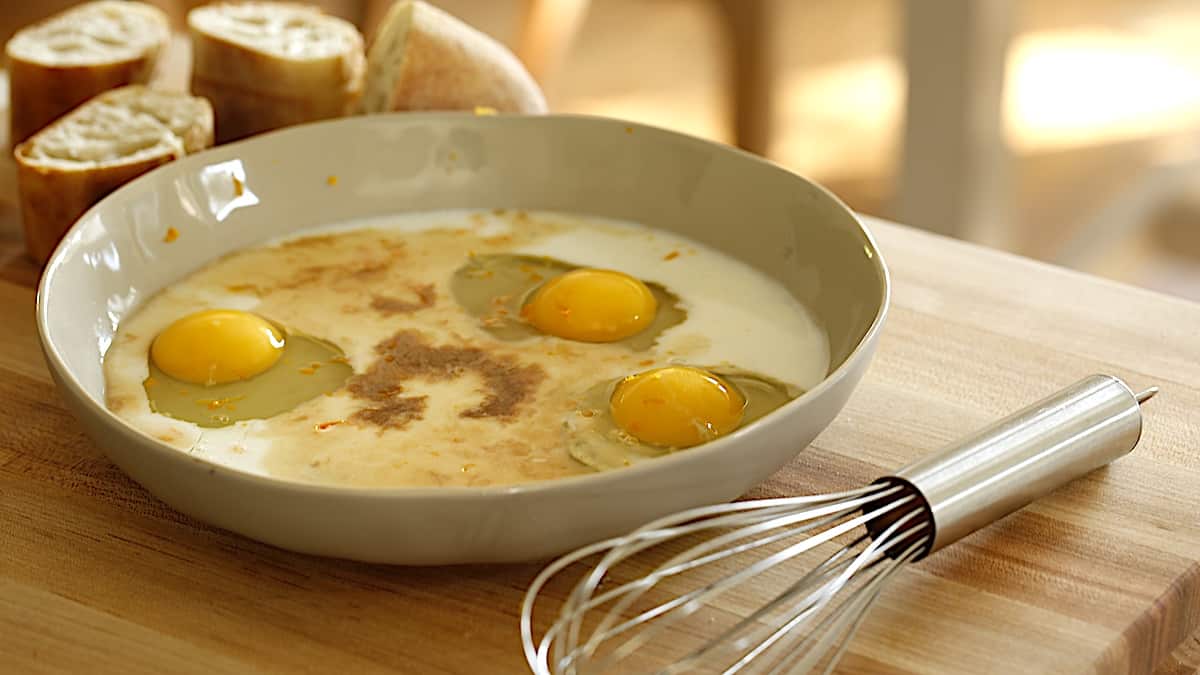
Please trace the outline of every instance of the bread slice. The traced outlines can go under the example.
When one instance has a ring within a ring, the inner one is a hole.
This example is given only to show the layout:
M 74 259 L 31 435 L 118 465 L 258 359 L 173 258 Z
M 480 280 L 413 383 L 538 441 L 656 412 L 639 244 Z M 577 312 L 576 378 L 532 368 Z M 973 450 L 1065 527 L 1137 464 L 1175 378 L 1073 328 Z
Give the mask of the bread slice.
M 400 110 L 472 110 L 478 107 L 491 108 L 501 112 L 544 113 L 547 108 L 543 92 L 515 55 L 499 42 L 447 13 L 424 2 L 404 0 L 394 4 L 382 20 L 368 53 L 366 87 L 363 98 L 362 111 L 372 113 Z
M 192 93 L 209 98 L 214 107 L 218 143 L 289 125 L 345 115 L 354 110 L 362 90 L 365 61 L 362 37 L 352 24 L 308 6 L 276 2 L 218 3 L 193 9 L 187 16 L 193 43 Z
M 67 229 L 93 204 L 126 182 L 164 163 L 213 145 L 213 113 L 207 100 L 181 93 L 156 91 L 141 85 L 130 85 L 98 95 L 34 135 L 16 148 L 17 180 L 27 250 L 31 257 L 44 264 Z
M 11 92 L 10 143 L 15 146 L 60 116 L 103 91 L 132 83 L 147 83 L 153 74 L 158 56 L 169 38 L 168 19 L 161 10 L 143 3 L 106 0 L 79 5 L 17 32 L 6 45 Z

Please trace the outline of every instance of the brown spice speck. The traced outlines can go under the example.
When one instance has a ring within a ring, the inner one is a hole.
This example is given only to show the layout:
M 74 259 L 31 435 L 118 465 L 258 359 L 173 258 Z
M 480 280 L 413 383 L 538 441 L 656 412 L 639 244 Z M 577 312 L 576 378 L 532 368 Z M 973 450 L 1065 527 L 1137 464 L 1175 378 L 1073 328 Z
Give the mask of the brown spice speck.
M 435 304 L 436 294 L 433 284 L 415 284 L 410 287 L 416 297 L 416 301 L 408 300 L 387 296 L 375 296 L 371 303 L 371 308 L 385 315 L 408 314 L 423 309 L 431 307 Z
M 663 261 L 668 261 L 673 260 L 679 257 L 680 255 L 679 251 L 675 250 L 677 251 L 672 251 L 663 256 Z
M 278 284 L 276 288 L 281 289 L 295 289 L 300 287 L 319 283 L 330 284 L 351 279 L 375 279 L 384 274 L 392 265 L 396 261 L 388 259 L 386 260 L 367 260 L 359 263 L 335 265 L 317 265 L 304 267 L 296 271 L 295 275 L 289 280 Z
M 402 331 L 376 345 L 375 351 L 380 357 L 363 373 L 354 376 L 347 382 L 347 389 L 354 396 L 374 404 L 355 413 L 354 419 L 384 428 L 403 428 L 411 421 L 421 419 L 427 404 L 426 396 L 398 396 L 405 381 L 420 378 L 429 381 L 442 381 L 454 379 L 470 371 L 475 372 L 483 381 L 483 400 L 476 406 L 460 412 L 460 417 L 511 419 L 525 402 L 531 399 L 546 375 L 542 367 L 536 364 L 521 364 L 514 356 L 492 354 L 479 347 L 447 345 L 433 346 L 420 332 Z
M 427 396 L 416 396 L 414 397 L 401 397 L 380 402 L 376 407 L 370 407 L 362 409 L 353 414 L 353 419 L 383 428 L 403 429 L 412 421 L 422 419 L 427 405 Z
M 290 250 L 329 246 L 334 245 L 337 241 L 337 236 L 332 234 L 324 234 L 320 235 L 310 235 L 290 240 L 280 245 L 280 249 L 286 249 Z
M 336 186 L 338 182 L 338 177 L 335 175 L 329 175 L 326 179 L 327 185 L 331 186 Z
M 210 399 L 200 399 L 196 401 L 197 404 L 205 406 L 210 410 L 214 410 L 222 408 L 235 409 L 234 402 L 243 399 L 245 396 L 235 396 L 233 397 Z
M 171 243 L 177 240 L 180 234 L 178 229 L 174 227 L 168 227 L 163 237 L 163 243 Z

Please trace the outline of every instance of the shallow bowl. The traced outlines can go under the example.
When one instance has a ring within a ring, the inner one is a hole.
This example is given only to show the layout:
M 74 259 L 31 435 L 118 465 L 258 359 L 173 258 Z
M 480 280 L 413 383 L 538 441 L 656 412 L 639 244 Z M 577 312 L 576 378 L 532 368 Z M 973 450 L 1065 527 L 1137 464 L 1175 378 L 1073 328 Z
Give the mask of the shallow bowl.
M 399 564 L 502 562 L 542 558 L 625 531 L 673 510 L 734 499 L 796 457 L 837 414 L 866 369 L 887 311 L 889 284 L 886 268 L 869 233 L 851 211 L 824 189 L 767 161 L 719 144 L 618 120 L 572 116 L 482 116 L 440 113 L 359 117 L 290 128 L 207 151 L 166 165 L 117 190 L 80 218 L 49 261 L 38 292 L 37 321 L 46 360 L 66 402 L 89 435 L 120 468 L 165 503 L 200 520 L 284 548 L 312 554 Z M 557 210 L 629 220 L 690 237 L 755 266 L 785 286 L 811 309 L 830 337 L 832 368 L 822 383 L 770 415 L 720 440 L 625 469 L 509 487 L 360 489 L 319 486 L 262 477 L 193 457 L 134 429 L 105 408 L 102 360 L 120 322 L 154 293 L 224 254 L 302 229 L 390 213 L 451 208 L 500 208 Z M 163 241 L 170 226 L 183 235 L 174 244 Z

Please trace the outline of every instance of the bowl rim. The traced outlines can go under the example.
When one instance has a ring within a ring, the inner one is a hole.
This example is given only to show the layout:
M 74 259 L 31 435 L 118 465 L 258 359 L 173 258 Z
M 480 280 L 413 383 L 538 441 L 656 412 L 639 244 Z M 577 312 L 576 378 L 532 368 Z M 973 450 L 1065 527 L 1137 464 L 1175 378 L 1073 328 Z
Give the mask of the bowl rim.
M 826 374 L 818 384 L 756 422 L 708 443 L 620 469 L 516 484 L 475 487 L 463 486 L 361 487 L 307 483 L 253 473 L 190 454 L 170 446 L 129 424 L 101 403 L 96 401 L 66 364 L 56 344 L 49 338 L 49 291 L 81 224 L 101 209 L 135 187 L 207 159 L 210 149 L 169 162 L 124 184 L 88 209 L 65 233 L 47 263 L 38 284 L 36 296 L 36 327 L 44 356 L 59 383 L 106 426 L 122 435 L 124 441 L 138 443 L 156 453 L 169 455 L 169 461 L 188 461 L 205 466 L 209 472 L 229 479 L 249 482 L 263 489 L 338 497 L 402 499 L 455 498 L 493 498 L 505 496 L 532 496 L 582 488 L 601 488 L 614 481 L 627 481 L 641 475 L 672 470 L 674 466 L 720 452 L 777 423 L 791 411 L 816 398 L 839 382 L 873 345 L 889 313 L 892 289 L 891 275 L 875 238 L 860 216 L 827 188 L 776 162 L 735 147 L 661 127 L 613 117 L 572 113 L 479 115 L 471 112 L 449 111 L 444 112 L 403 112 L 325 120 L 283 128 L 212 148 L 224 150 L 252 145 L 268 137 L 303 135 L 317 128 L 348 126 L 379 118 L 429 119 L 454 118 L 462 120 L 473 119 L 480 124 L 504 123 L 514 119 L 568 120 L 637 129 L 665 135 L 678 142 L 730 152 L 744 160 L 782 172 L 809 185 L 849 215 L 865 241 L 864 251 L 875 264 L 881 296 L 879 308 L 866 332 L 836 368 Z

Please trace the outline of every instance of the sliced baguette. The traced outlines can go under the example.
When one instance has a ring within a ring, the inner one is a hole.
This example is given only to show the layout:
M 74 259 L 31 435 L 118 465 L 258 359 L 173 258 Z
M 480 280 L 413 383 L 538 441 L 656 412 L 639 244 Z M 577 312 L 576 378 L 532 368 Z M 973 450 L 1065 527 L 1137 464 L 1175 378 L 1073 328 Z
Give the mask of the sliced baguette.
M 79 5 L 17 32 L 6 44 L 11 91 L 10 144 L 15 146 L 60 116 L 103 91 L 132 83 L 147 83 L 152 76 L 160 53 L 169 37 L 167 16 L 160 10 L 144 3 L 106 0 Z
M 141 85 L 130 85 L 98 95 L 34 135 L 16 148 L 17 180 L 27 250 L 30 256 L 43 265 L 67 229 L 93 204 L 126 182 L 162 164 L 213 145 L 213 113 L 207 101 L 187 94 L 157 91 Z
M 288 125 L 341 116 L 353 111 L 362 92 L 365 61 L 362 37 L 352 24 L 308 6 L 277 2 L 217 3 L 193 9 L 187 16 L 193 43 L 192 93 L 209 98 L 215 111 L 217 141 L 224 142 Z
M 513 53 L 498 41 L 447 13 L 422 1 L 401 0 L 391 7 L 380 24 L 368 53 L 367 78 L 362 108 L 366 114 L 399 110 L 471 110 L 481 106 L 502 112 L 545 113 L 547 108 L 544 95 L 532 77 Z

